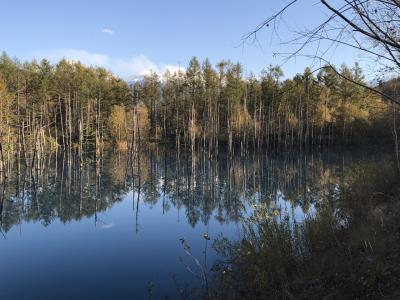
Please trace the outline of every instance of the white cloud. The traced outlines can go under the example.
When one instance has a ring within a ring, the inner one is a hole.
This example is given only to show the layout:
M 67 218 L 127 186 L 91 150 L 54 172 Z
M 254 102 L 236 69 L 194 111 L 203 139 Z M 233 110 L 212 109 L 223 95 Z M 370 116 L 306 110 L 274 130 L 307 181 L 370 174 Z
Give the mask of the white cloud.
M 100 32 L 110 35 L 114 35 L 115 32 L 113 32 L 115 31 L 109 28 L 104 28 L 100 30 L 102 31 Z
M 79 61 L 86 65 L 93 66 L 101 66 L 105 67 L 109 62 L 109 58 L 107 55 L 96 53 L 90 53 L 84 50 L 68 49 L 55 49 L 46 54 L 41 56 L 48 59 L 52 62 L 55 63 L 64 58 L 68 60 L 75 61 Z
M 55 63 L 64 58 L 73 61 L 79 61 L 84 64 L 90 66 L 96 66 L 103 67 L 111 71 L 117 75 L 127 80 L 131 80 L 141 76 L 147 75 L 151 72 L 155 72 L 161 76 L 163 74 L 168 70 L 172 73 L 178 72 L 178 70 L 184 70 L 184 68 L 171 64 L 157 64 L 142 54 L 133 56 L 126 58 L 115 58 L 104 54 L 89 52 L 85 50 L 69 49 L 55 49 L 49 52 L 39 55 L 40 58 L 46 58 Z
M 104 223 L 101 225 L 102 230 L 103 229 L 110 229 L 114 227 L 115 226 L 114 223 L 108 223 L 110 224 Z
M 172 73 L 178 73 L 180 71 L 185 71 L 185 68 L 181 67 L 183 66 L 177 65 L 165 64 L 167 65 L 163 65 L 161 69 L 162 69 L 161 72 L 162 74 L 166 72 L 168 70 Z

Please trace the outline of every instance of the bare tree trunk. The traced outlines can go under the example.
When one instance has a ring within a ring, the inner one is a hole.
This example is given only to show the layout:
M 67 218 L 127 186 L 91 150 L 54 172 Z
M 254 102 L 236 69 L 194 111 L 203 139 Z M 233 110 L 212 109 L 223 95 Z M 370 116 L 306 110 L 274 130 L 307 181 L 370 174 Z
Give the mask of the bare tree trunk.
M 396 112 L 396 108 L 394 104 L 393 105 L 393 129 L 392 127 L 394 140 L 395 148 L 395 156 L 396 158 L 398 171 L 400 172 L 400 166 L 399 147 L 397 130 L 396 118 L 397 120 Z

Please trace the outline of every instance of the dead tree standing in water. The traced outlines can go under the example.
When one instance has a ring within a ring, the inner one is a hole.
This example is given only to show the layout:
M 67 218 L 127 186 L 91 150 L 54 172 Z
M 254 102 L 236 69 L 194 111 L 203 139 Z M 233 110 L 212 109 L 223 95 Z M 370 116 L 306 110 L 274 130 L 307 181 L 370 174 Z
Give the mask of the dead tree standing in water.
M 6 172 L 5 165 L 3 151 L 3 149 L 1 139 L 1 132 L 0 134 L 0 173 L 4 178 L 5 179 L 6 177 L 5 170 Z

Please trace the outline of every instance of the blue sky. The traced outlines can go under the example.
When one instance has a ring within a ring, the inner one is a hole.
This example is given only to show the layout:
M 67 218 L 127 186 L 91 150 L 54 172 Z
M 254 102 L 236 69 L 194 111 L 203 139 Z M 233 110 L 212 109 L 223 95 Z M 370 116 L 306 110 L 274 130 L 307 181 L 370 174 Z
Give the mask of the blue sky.
M 281 45 L 278 37 L 271 34 L 270 29 L 264 31 L 259 37 L 259 42 L 262 48 L 256 45 L 240 46 L 242 35 L 249 31 L 284 4 L 284 0 L 249 0 L 243 1 L 213 0 L 165 0 L 141 1 L 115 0 L 111 1 L 65 0 L 2 0 L 0 14 L 0 49 L 21 60 L 48 57 L 53 63 L 62 57 L 79 60 L 88 65 L 102 65 L 126 79 L 139 75 L 150 69 L 161 72 L 167 68 L 176 69 L 179 63 L 184 68 L 192 56 L 196 56 L 201 60 L 209 56 L 213 65 L 222 59 L 242 62 L 246 73 L 253 72 L 257 74 L 270 64 L 281 64 L 284 58 L 272 56 L 274 52 L 288 52 L 288 46 Z M 288 12 L 280 26 L 279 35 L 284 40 L 292 38 L 292 29 L 302 29 L 316 24 L 323 19 L 323 9 L 309 0 L 305 0 L 311 5 L 298 5 Z M 291 61 L 283 66 L 286 77 L 302 71 L 311 61 L 303 58 Z M 351 65 L 357 57 L 352 51 L 335 51 L 334 62 L 338 64 L 345 62 Z

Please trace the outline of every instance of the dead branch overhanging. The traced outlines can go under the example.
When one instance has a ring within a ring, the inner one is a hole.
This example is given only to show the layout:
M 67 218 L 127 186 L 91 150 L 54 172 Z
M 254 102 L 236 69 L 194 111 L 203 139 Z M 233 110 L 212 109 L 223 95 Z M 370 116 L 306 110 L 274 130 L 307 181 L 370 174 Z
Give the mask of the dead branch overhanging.
M 378 25 L 381 24 L 390 24 L 397 21 L 397 16 L 391 19 L 380 22 L 369 15 L 367 7 L 371 2 L 375 2 L 375 5 L 384 5 L 384 7 L 376 7 L 375 11 L 379 10 L 396 9 L 400 8 L 400 2 L 396 0 L 363 0 L 365 1 L 355 0 L 351 1 L 345 0 L 345 4 L 337 9 L 325 0 L 318 1 L 323 4 L 332 14 L 329 18 L 313 29 L 302 34 L 287 43 L 299 41 L 297 49 L 293 52 L 288 54 L 286 61 L 298 56 L 308 44 L 317 43 L 316 51 L 312 58 L 322 60 L 335 71 L 339 76 L 380 95 L 385 99 L 400 105 L 400 101 L 389 96 L 375 88 L 354 81 L 345 77 L 333 67 L 331 63 L 323 57 L 318 55 L 321 40 L 331 41 L 331 45 L 323 52 L 323 56 L 327 53 L 330 47 L 341 45 L 347 46 L 356 49 L 392 63 L 400 68 L 400 61 L 397 57 L 400 50 L 400 44 L 397 39 L 386 30 Z M 285 12 L 292 6 L 299 1 L 295 0 L 285 5 L 282 9 L 267 19 L 250 32 L 243 37 L 243 42 L 247 41 L 251 38 L 257 39 L 257 33 L 262 29 L 269 26 L 270 23 L 275 23 L 277 19 L 282 17 Z M 376 42 L 378 46 L 382 46 L 384 53 L 364 47 L 362 42 L 357 39 L 356 32 L 362 36 L 371 39 Z M 343 26 L 335 29 L 340 31 L 336 37 L 331 37 L 328 33 L 331 29 L 326 27 L 337 19 L 342 22 Z M 352 37 L 354 43 L 344 40 L 343 35 L 346 29 L 353 31 Z M 348 12 L 356 15 L 352 18 L 346 16 Z M 363 29 L 361 24 L 365 24 Z

